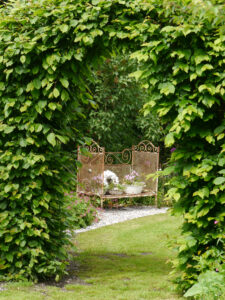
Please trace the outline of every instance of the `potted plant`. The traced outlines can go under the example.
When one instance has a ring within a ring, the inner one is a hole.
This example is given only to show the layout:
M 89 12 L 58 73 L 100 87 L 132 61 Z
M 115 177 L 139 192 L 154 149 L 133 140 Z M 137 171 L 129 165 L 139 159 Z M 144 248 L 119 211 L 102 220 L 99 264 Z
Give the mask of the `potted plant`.
M 113 194 L 117 195 L 122 194 L 121 189 L 121 185 L 119 183 L 119 179 L 115 173 L 109 170 L 105 170 L 107 171 L 104 171 L 104 181 L 103 179 L 104 187 L 104 194 Z M 118 194 L 117 192 L 118 190 Z
M 140 194 L 142 191 L 146 183 L 141 181 L 138 173 L 134 170 L 132 172 L 124 177 L 124 181 L 125 191 L 126 194 Z
M 123 194 L 125 190 L 125 186 L 123 185 L 118 183 L 118 184 L 111 183 L 108 187 L 108 190 L 109 194 L 114 195 L 121 195 Z

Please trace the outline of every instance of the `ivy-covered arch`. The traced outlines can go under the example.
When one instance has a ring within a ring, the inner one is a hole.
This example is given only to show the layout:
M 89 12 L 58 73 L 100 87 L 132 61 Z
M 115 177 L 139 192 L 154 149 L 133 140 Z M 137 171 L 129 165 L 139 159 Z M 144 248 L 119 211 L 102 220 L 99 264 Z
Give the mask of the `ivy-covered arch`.
M 176 176 L 172 180 L 169 196 L 176 200 L 174 211 L 184 215 L 183 231 L 184 235 L 176 264 L 181 271 L 180 286 L 184 290 L 191 286 L 197 279 L 198 275 L 208 269 L 223 268 L 224 254 L 224 226 L 225 150 L 224 93 L 225 80 L 224 67 L 225 61 L 224 14 L 224 6 L 217 1 L 209 2 L 184 0 L 171 2 L 156 0 L 149 1 L 97 0 L 88 1 L 62 0 L 19 0 L 9 2 L 0 12 L 0 136 L 0 278 L 18 279 L 25 278 L 34 279 L 64 273 L 67 255 L 64 246 L 70 242 L 67 230 L 70 226 L 64 204 L 64 191 L 70 187 L 72 182 L 68 167 L 71 163 L 71 156 L 68 144 L 83 142 L 83 136 L 79 129 L 79 121 L 85 114 L 86 105 L 93 105 L 92 96 L 85 83 L 87 77 L 91 79 L 90 67 L 100 63 L 103 56 L 107 55 L 116 47 L 125 52 L 132 50 L 131 58 L 135 58 L 143 63 L 143 67 L 132 75 L 144 81 L 149 90 L 149 102 L 145 107 L 145 112 L 155 109 L 168 127 L 170 131 L 165 140 L 167 146 L 176 146 L 171 158 L 171 165 L 165 172 L 175 172 Z

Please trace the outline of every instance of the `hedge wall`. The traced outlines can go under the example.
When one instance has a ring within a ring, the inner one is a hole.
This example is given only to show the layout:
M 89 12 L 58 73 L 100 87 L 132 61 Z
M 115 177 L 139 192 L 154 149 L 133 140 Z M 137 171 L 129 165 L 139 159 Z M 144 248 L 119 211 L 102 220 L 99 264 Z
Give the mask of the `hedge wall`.
M 224 71 L 225 57 L 224 10 L 223 1 L 204 2 L 200 1 L 148 1 L 98 0 L 86 1 L 64 0 L 13 1 L 0 11 L 0 121 L 1 147 L 0 176 L 0 278 L 25 278 L 34 279 L 63 273 L 67 256 L 64 246 L 69 242 L 66 229 L 70 226 L 66 219 L 64 207 L 64 190 L 70 187 L 71 177 L 68 167 L 71 163 L 66 144 L 83 140 L 82 134 L 79 130 L 79 119 L 85 116 L 85 107 L 94 103 L 84 80 L 90 76 L 90 67 L 100 63 L 103 55 L 107 55 L 116 47 L 126 55 L 126 51 L 133 51 L 131 57 L 145 63 L 143 69 L 138 70 L 132 75 L 145 81 L 145 86 L 149 88 L 150 100 L 145 107 L 146 114 L 153 108 L 158 112 L 170 131 L 165 140 L 167 146 L 176 148 L 171 157 L 171 165 L 166 171 L 178 174 L 172 180 L 173 187 L 168 194 L 176 200 L 174 211 L 184 215 L 183 231 L 183 239 L 176 264 L 181 271 L 180 287 L 184 290 L 190 287 L 197 279 L 198 275 L 208 269 L 222 268 L 224 259 L 224 230 L 225 146 L 224 97 L 225 75 Z
M 225 38 L 224 33 L 225 13 L 225 6 L 213 5 L 209 2 L 205 4 L 199 0 L 199 4 L 173 8 L 173 21 L 163 27 L 154 24 L 154 33 L 146 43 L 142 45 L 143 49 L 133 54 L 133 57 L 146 61 L 146 67 L 137 75 L 147 79 L 151 99 L 145 107 L 146 113 L 154 108 L 169 129 L 169 133 L 165 138 L 165 144 L 169 147 L 173 148 L 169 167 L 165 170 L 164 174 L 174 173 L 175 175 L 171 181 L 172 188 L 168 191 L 168 197 L 176 202 L 172 213 L 183 215 L 182 238 L 178 243 L 179 251 L 178 258 L 173 261 L 175 266 L 182 274 L 177 280 L 180 289 L 185 290 L 195 283 L 199 275 L 209 269 L 218 272 L 224 272 L 225 248 L 225 121 Z

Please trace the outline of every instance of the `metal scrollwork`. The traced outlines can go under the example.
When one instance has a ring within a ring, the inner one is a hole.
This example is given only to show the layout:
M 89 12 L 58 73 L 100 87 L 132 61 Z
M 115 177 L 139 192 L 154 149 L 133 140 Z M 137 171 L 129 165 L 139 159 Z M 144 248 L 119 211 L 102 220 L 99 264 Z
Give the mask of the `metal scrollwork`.
M 104 156 L 104 147 L 101 147 L 94 141 L 93 140 L 91 145 L 87 145 L 82 148 L 84 148 L 89 152 L 86 154 L 82 154 L 82 149 L 80 146 L 78 149 L 79 159 L 82 163 L 89 164 L 87 163 L 92 163 L 96 160 L 99 159 L 103 154 Z
M 129 164 L 131 164 L 132 158 L 132 149 L 124 149 L 122 153 L 122 158 L 124 162 L 124 163 Z
M 95 141 L 92 141 L 92 144 L 88 146 L 86 146 L 86 149 L 91 153 L 103 153 L 104 151 L 104 147 L 100 147 Z
M 106 165 L 121 164 L 131 164 L 132 158 L 132 150 L 130 149 L 125 149 L 121 152 L 106 152 L 105 155 L 105 163 Z
M 155 147 L 150 141 L 146 140 L 145 140 L 141 142 L 137 145 L 134 145 L 133 148 L 134 151 L 147 152 L 158 152 L 158 147 Z
M 125 175 L 130 174 L 131 170 L 134 170 L 140 174 L 140 178 L 145 182 L 145 188 L 143 192 L 139 194 L 133 194 L 132 196 L 137 197 L 153 195 L 157 198 L 158 182 L 157 180 L 153 181 L 152 179 L 145 179 L 145 175 L 154 173 L 158 170 L 159 156 L 159 147 L 155 147 L 149 140 L 143 140 L 138 145 L 134 145 L 130 148 L 125 149 L 121 152 L 105 152 L 105 147 L 100 147 L 94 140 L 91 145 L 89 145 L 78 147 L 78 159 L 81 163 L 81 167 L 79 168 L 77 176 L 78 180 L 77 191 L 87 195 L 98 195 L 101 199 L 101 206 L 104 198 L 112 199 L 113 195 L 104 194 L 104 171 L 108 170 L 115 173 L 119 178 L 122 181 Z M 118 198 L 131 197 L 132 195 L 124 193 L 115 197 Z

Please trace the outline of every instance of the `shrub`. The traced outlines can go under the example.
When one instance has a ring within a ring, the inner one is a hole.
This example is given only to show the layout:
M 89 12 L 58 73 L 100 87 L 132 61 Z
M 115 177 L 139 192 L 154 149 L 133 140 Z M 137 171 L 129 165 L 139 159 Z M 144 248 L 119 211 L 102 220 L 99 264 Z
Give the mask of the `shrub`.
M 98 220 L 97 209 L 92 205 L 91 200 L 88 196 L 82 195 L 77 196 L 76 192 L 71 192 L 66 194 L 67 199 L 69 204 L 68 209 L 71 211 L 73 219 L 75 229 L 84 228 L 92 224 L 94 220 L 96 223 Z
M 144 67 L 139 74 L 141 79 L 147 78 L 150 91 L 150 100 L 145 106 L 146 113 L 154 108 L 160 116 L 163 124 L 167 126 L 168 132 L 165 138 L 165 146 L 176 148 L 172 153 L 169 165 L 163 175 L 176 174 L 170 181 L 170 188 L 168 192 L 169 199 L 174 202 L 173 213 L 183 215 L 184 219 L 182 230 L 183 237 L 178 252 L 178 258 L 174 260 L 174 267 L 181 272 L 177 282 L 182 291 L 189 289 L 197 280 L 200 274 L 213 269 L 214 264 L 224 264 L 224 232 L 225 224 L 224 207 L 225 199 L 224 195 L 225 183 L 225 133 L 224 110 L 225 104 L 224 75 L 224 53 L 225 49 L 224 32 L 224 5 L 219 5 L 220 1 L 205 2 L 183 1 L 183 7 L 178 4 L 173 7 L 173 13 L 170 12 L 172 3 L 165 4 L 169 14 L 173 20 L 162 29 L 155 24 L 154 39 L 146 42 L 141 50 L 131 55 L 146 62 Z M 167 22 L 166 15 L 163 21 Z
M 210 300 L 225 299 L 225 286 L 224 288 L 225 277 L 221 274 L 216 271 L 209 271 L 209 270 L 199 275 L 197 283 L 196 283 L 185 293 L 184 297 L 194 297 L 194 299 Z
M 72 46 L 74 40 L 67 37 L 65 32 L 68 28 L 64 21 L 70 14 L 66 6 L 62 5 L 57 1 L 11 1 L 4 7 L 0 9 L 0 154 L 0 280 L 19 280 L 26 279 L 33 280 L 44 279 L 54 275 L 58 279 L 65 271 L 68 257 L 67 248 L 70 244 L 71 235 L 67 233 L 75 226 L 70 213 L 67 208 L 67 200 L 63 193 L 74 186 L 74 175 L 76 171 L 75 157 L 71 152 L 71 148 L 84 141 L 81 133 L 77 130 L 76 125 L 83 116 L 82 111 L 83 99 L 80 95 L 80 91 L 85 88 L 85 83 L 76 86 L 75 78 L 82 73 L 82 65 L 78 60 L 80 54 Z M 74 9 L 74 20 L 76 13 L 75 4 Z
M 155 204 L 155 199 L 156 198 L 148 196 L 150 197 L 139 197 L 127 198 L 109 199 L 105 199 L 103 203 L 104 207 L 118 207 L 137 206 L 144 206 L 142 205 L 150 206 Z M 161 206 L 160 204 L 159 207 Z M 160 203 L 161 205 L 161 202 Z

